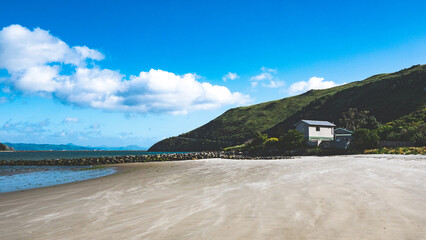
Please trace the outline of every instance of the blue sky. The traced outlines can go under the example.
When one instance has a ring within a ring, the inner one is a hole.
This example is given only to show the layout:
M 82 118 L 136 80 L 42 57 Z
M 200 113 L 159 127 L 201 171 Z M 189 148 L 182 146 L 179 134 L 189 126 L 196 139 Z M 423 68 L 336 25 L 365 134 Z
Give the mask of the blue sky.
M 0 142 L 67 143 L 96 146 L 100 145 L 121 146 L 134 144 L 148 147 L 159 140 L 188 131 L 208 122 L 230 108 L 283 98 L 301 93 L 312 88 L 324 88 L 363 79 L 377 73 L 392 72 L 417 64 L 426 64 L 426 3 L 421 1 L 231 1 L 10 1 L 1 4 L 0 13 Z

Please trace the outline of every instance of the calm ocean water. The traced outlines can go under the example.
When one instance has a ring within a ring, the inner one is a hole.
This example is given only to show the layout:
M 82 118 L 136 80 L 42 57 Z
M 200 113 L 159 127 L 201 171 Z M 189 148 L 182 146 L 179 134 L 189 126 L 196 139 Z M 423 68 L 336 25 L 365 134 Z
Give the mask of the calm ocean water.
M 116 169 L 112 167 L 97 168 L 66 166 L 0 166 L 0 193 L 16 191 L 28 189 L 55 185 L 73 182 L 110 175 L 116 172 Z M 93 157 L 112 156 L 139 155 L 154 154 L 158 154 L 158 153 L 142 151 L 35 151 L 27 152 L 0 152 L 0 160 L 33 160 L 56 159 L 67 159 Z
M 54 159 L 58 159 L 60 158 L 65 159 L 82 158 L 91 157 L 114 156 L 137 155 L 158 154 L 163 152 L 157 152 L 135 151 L 19 151 L 15 152 L 0 152 L 0 160 L 35 160 Z

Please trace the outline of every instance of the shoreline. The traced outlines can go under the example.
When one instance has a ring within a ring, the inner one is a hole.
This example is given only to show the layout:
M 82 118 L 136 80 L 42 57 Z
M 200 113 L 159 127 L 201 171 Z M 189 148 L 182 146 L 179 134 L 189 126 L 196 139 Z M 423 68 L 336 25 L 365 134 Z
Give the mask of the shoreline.
M 79 161 L 82 159 L 64 159 L 42 160 L 30 161 L 22 160 L 18 160 L 18 162 L 40 162 L 40 165 L 31 165 L 33 164 L 23 165 L 19 164 L 15 165 L 2 165 L 5 166 L 33 166 L 37 167 L 41 166 L 52 167 L 58 166 L 71 167 L 71 166 L 80 167 L 88 166 L 88 169 L 81 169 L 81 171 L 101 168 L 108 168 L 113 170 L 115 172 L 105 175 L 92 177 L 85 179 L 80 180 L 78 179 L 74 181 L 70 182 L 60 183 L 43 186 L 39 184 L 41 186 L 31 188 L 14 190 L 6 192 L 0 192 L 0 195 L 5 194 L 12 192 L 18 192 L 26 191 L 34 189 L 51 187 L 61 185 L 87 181 L 94 179 L 102 178 L 118 174 L 124 170 L 127 171 L 131 164 L 136 163 L 174 162 L 181 161 L 179 162 L 188 161 L 201 160 L 206 158 L 202 158 L 198 159 L 194 158 L 193 159 L 173 160 L 166 159 L 158 160 L 146 161 L 148 160 L 141 161 L 137 161 L 105 164 L 99 163 L 99 165 L 84 165 L 76 164 L 61 165 L 51 164 L 59 160 L 72 161 Z M 323 158 L 341 156 L 361 157 L 380 158 L 387 158 L 389 157 L 394 158 L 397 156 L 402 159 L 410 161 L 410 160 L 415 161 L 417 160 L 416 156 L 421 157 L 425 155 L 408 155 L 386 154 L 357 154 L 345 155 L 323 156 L 269 156 L 269 158 L 255 157 L 243 157 L 238 158 L 238 155 L 233 155 L 229 158 L 216 152 L 219 156 L 215 159 L 236 160 L 271 160 L 294 159 L 299 159 L 303 157 L 312 157 Z M 167 157 L 171 155 L 175 156 L 177 154 L 173 153 L 174 154 L 157 154 L 162 157 L 166 156 Z M 190 155 L 201 156 L 205 156 L 205 154 L 195 153 L 189 153 Z M 113 156 L 109 157 L 105 157 L 108 159 L 115 158 L 123 158 L 123 156 Z M 63 178 L 59 178 L 56 182 L 63 180 Z M 49 164 L 45 164 L 45 160 L 49 162 Z M 210 152 L 207 156 L 212 156 Z M 0 166 L 2 166 L 1 161 L 0 162 Z M 154 155 L 150 155 L 151 157 Z
M 278 160 L 236 160 L 214 159 L 160 162 L 136 163 L 109 165 L 117 168 L 118 172 L 104 177 L 54 186 L 0 194 L 0 239 L 55 239 L 88 238 L 104 239 L 119 238 L 190 239 L 281 239 L 284 237 L 294 239 L 421 239 L 426 237 L 426 190 L 423 185 L 426 180 L 426 156 L 364 155 L 352 156 L 312 157 Z
M 191 161 L 201 160 L 203 159 L 188 159 L 184 160 L 175 160 L 153 161 L 122 163 L 104 164 L 89 166 L 94 167 L 109 168 L 114 169 L 114 173 L 103 176 L 95 177 L 76 181 L 45 186 L 27 189 L 18 190 L 9 192 L 0 192 L 0 196 L 10 193 L 17 192 L 30 191 L 36 189 L 53 187 L 89 181 L 113 176 L 121 173 L 131 171 L 133 164 L 154 163 L 167 163 Z M 311 157 L 322 158 L 342 156 L 349 156 L 357 158 L 361 157 L 382 159 L 387 158 L 403 158 L 397 160 L 412 161 L 419 161 L 419 159 L 426 160 L 426 156 L 422 155 L 407 155 L 387 154 L 353 154 L 349 155 L 345 155 L 323 156 L 293 156 L 286 158 L 271 157 L 268 159 L 259 157 L 245 158 L 217 158 L 215 159 L 228 160 L 239 160 L 254 161 L 258 160 L 263 161 L 277 160 L 294 159 L 300 159 L 304 157 Z M 68 165 L 46 165 L 49 166 L 70 166 Z M 77 167 L 79 166 L 83 167 L 88 165 L 76 165 Z M 22 166 L 20 165 L 11 165 L 14 166 Z M 39 166 L 45 166 L 44 164 Z M 417 156 L 420 158 L 415 158 Z
M 27 166 L 30 168 L 24 170 L 16 169 L 16 166 L 4 166 L 1 170 L 3 174 L 0 177 L 0 195 L 5 194 L 10 192 L 25 191 L 29 190 L 79 182 L 103 177 L 115 174 L 119 172 L 118 168 L 114 166 L 104 166 L 88 167 L 88 168 L 79 166 L 75 167 L 71 166 Z
M 291 159 L 295 157 L 302 157 L 311 156 L 322 157 L 362 155 L 380 155 L 384 154 L 406 156 L 412 156 L 423 155 L 424 151 L 416 154 L 404 154 L 375 152 L 376 148 L 363 153 L 353 153 L 331 152 L 328 154 L 302 154 L 298 155 L 294 154 L 286 155 L 245 155 L 240 152 L 214 151 L 210 152 L 191 152 L 181 153 L 177 152 L 167 153 L 161 153 L 137 155 L 122 155 L 90 157 L 68 158 L 45 159 L 37 160 L 0 160 L 0 166 L 86 166 L 109 165 L 126 163 L 145 162 L 181 161 L 188 160 L 194 160 L 215 158 L 226 159 L 256 160 L 263 159 L 268 159 L 272 160 L 277 159 Z
M 46 186 L 28 189 L 19 190 L 15 191 L 0 193 L 0 199 L 6 195 L 11 194 L 17 193 L 32 192 L 45 191 L 42 189 L 58 188 L 65 187 L 65 186 L 88 182 L 88 183 L 93 182 L 95 182 L 100 179 L 104 178 L 108 178 L 122 173 L 129 172 L 132 168 L 132 164 L 124 163 L 126 164 L 122 164 L 102 165 L 97 165 L 99 166 L 109 168 L 114 168 L 115 172 L 111 174 L 103 176 L 77 181 L 64 183 L 60 184 Z
M 0 166 L 82 166 L 105 165 L 128 163 L 145 162 L 179 161 L 206 159 L 217 158 L 228 159 L 226 158 L 235 159 L 291 159 L 293 156 L 255 156 L 257 157 L 228 154 L 223 152 L 192 152 L 188 153 L 167 153 L 157 154 L 135 155 L 109 156 L 66 159 L 56 159 L 34 160 L 0 160 Z

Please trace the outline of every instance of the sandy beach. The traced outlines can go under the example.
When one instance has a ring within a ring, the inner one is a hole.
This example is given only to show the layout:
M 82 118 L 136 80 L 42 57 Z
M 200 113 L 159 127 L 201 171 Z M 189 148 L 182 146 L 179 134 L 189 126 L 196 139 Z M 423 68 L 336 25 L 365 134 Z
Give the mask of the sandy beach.
M 355 155 L 355 156 L 309 157 L 281 160 L 232 160 L 216 159 L 175 162 L 142 163 L 118 165 L 120 172 L 110 176 L 74 183 L 36 189 L 0 194 L 0 239 L 214 239 L 426 239 L 426 156 Z

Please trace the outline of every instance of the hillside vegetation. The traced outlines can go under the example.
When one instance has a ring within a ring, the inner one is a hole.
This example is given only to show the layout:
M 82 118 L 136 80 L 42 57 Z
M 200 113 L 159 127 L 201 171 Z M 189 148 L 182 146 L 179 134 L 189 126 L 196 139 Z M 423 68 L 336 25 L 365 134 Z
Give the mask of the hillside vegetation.
M 153 145 L 148 151 L 196 151 L 217 150 L 241 144 L 252 138 L 256 132 L 267 133 L 269 137 L 279 137 L 289 129 L 293 128 L 293 124 L 302 119 L 328 120 L 334 122 L 338 125 L 343 121 L 345 113 L 353 109 L 368 113 L 380 123 L 386 123 L 397 119 L 416 111 L 424 105 L 426 95 L 424 90 L 426 79 L 426 65 L 417 65 L 395 73 L 375 75 L 362 81 L 355 82 L 332 88 L 321 90 L 312 90 L 300 95 L 250 106 L 230 109 L 220 116 L 206 124 L 185 134 L 165 139 Z
M 278 136 L 287 129 L 291 128 L 295 123 L 301 119 L 310 119 L 325 120 L 333 122 L 338 126 L 344 126 L 342 119 L 344 114 L 351 108 L 366 111 L 381 123 L 386 123 L 411 113 L 421 108 L 426 101 L 426 93 L 424 89 L 426 81 L 426 65 L 412 67 L 409 69 L 390 74 L 373 77 L 374 81 L 362 81 L 364 84 L 354 87 L 343 89 L 339 91 L 335 94 L 322 97 L 308 104 L 295 114 L 266 131 L 269 136 Z M 353 119 L 356 121 L 361 121 L 364 119 Z

